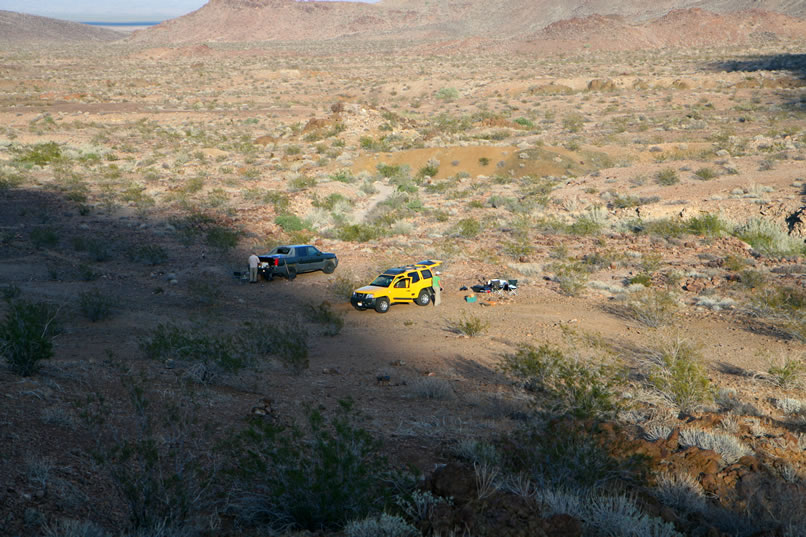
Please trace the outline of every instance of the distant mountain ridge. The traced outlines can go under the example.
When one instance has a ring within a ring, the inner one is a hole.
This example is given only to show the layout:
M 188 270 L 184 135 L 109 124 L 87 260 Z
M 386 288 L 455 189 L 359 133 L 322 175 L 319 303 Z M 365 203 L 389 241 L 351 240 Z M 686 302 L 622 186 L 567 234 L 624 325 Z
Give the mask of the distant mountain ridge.
M 32 41 L 77 42 L 92 41 L 105 42 L 123 39 L 126 35 L 125 33 L 80 23 L 66 21 L 44 17 L 0 10 L 0 42 L 10 43 Z
M 654 0 L 650 2 L 643 0 L 442 0 L 384 0 L 374 4 L 355 2 L 326 2 L 286 0 L 210 0 L 203 8 L 183 16 L 135 33 L 129 38 L 131 42 L 156 45 L 187 44 L 206 42 L 243 42 L 325 40 L 338 38 L 389 39 L 426 37 L 445 40 L 475 38 L 498 40 L 526 40 L 538 38 L 541 31 L 559 21 L 601 16 L 618 16 L 628 25 L 640 25 L 661 18 L 671 12 L 698 8 L 697 14 L 710 13 L 728 16 L 724 21 L 731 22 L 730 15 L 747 10 L 762 10 L 797 18 L 806 18 L 806 0 Z

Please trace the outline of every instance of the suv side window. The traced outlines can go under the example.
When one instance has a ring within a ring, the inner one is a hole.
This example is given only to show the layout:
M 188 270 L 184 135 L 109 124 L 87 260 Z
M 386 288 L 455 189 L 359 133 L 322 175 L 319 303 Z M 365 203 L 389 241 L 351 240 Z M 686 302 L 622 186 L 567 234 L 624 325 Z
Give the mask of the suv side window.
M 422 271 L 422 275 L 424 279 L 432 278 L 432 274 L 430 270 L 431 269 L 426 269 Z
M 420 279 L 419 273 L 415 272 L 410 273 L 412 285 L 413 284 L 419 281 Z

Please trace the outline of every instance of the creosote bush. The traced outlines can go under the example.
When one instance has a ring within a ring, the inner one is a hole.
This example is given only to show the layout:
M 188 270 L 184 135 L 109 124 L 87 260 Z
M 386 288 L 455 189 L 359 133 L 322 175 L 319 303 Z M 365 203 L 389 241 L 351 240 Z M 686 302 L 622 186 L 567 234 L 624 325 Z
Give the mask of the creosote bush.
M 15 300 L 10 302 L 8 310 L 0 328 L 0 352 L 5 358 L 12 372 L 22 376 L 30 376 L 38 370 L 40 360 L 52 358 L 53 353 L 52 341 L 59 331 L 56 321 L 56 311 L 49 303 L 36 303 L 23 300 Z
M 86 318 L 93 322 L 107 319 L 111 316 L 114 300 L 96 289 L 79 294 L 79 306 L 82 313 Z
M 707 374 L 697 347 L 691 341 L 680 338 L 674 338 L 651 350 L 649 356 L 654 363 L 648 378 L 649 382 L 668 399 L 682 410 L 687 411 L 693 410 L 703 403 L 713 400 L 713 388 Z
M 489 326 L 490 323 L 474 315 L 463 314 L 461 318 L 457 320 L 449 321 L 448 325 L 450 330 L 456 333 L 472 337 L 485 333 Z
M 502 370 L 523 382 L 526 389 L 535 394 L 539 401 L 545 400 L 546 408 L 551 412 L 570 415 L 580 418 L 596 417 L 614 414 L 624 407 L 624 403 L 619 396 L 618 386 L 624 381 L 625 373 L 623 368 L 614 363 L 604 363 L 595 361 L 592 356 L 583 356 L 574 351 L 567 353 L 560 348 L 549 344 L 544 344 L 538 347 L 524 345 L 516 353 L 505 355 L 500 366 Z
M 284 427 L 262 419 L 250 420 L 248 429 L 230 441 L 229 451 L 237 454 L 237 463 L 231 470 L 234 491 L 231 509 L 241 522 L 258 527 L 265 526 L 284 532 L 290 529 L 315 531 L 342 529 L 347 523 L 381 511 L 391 500 L 385 481 L 391 475 L 388 463 L 380 453 L 380 442 L 359 426 L 360 418 L 351 400 L 341 400 L 335 412 L 326 415 L 321 410 L 307 407 L 303 428 L 296 425 Z
M 632 293 L 625 299 L 624 312 L 625 316 L 650 327 L 657 327 L 671 323 L 675 318 L 680 307 L 679 303 L 675 295 L 670 291 L 658 289 L 646 289 Z

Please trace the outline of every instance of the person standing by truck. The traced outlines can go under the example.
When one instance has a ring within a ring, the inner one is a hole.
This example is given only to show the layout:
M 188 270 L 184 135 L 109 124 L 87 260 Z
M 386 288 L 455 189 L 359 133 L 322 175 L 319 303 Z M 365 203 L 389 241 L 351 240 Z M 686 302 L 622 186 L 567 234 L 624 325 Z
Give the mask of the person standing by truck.
M 441 274 L 439 271 L 435 271 L 434 275 L 432 276 L 433 302 L 433 306 L 439 306 L 441 302 Z
M 258 268 L 259 262 L 259 258 L 255 252 L 252 252 L 248 259 L 249 265 L 249 283 L 257 283 Z

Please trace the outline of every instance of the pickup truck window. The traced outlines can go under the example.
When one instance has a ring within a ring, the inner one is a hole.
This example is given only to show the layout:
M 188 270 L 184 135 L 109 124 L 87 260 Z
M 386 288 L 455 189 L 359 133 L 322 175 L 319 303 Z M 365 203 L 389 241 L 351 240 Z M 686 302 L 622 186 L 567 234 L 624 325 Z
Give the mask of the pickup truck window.
M 286 247 L 277 247 L 270 252 L 270 254 L 279 254 L 286 255 L 290 253 L 291 249 L 292 248 Z
M 380 287 L 389 287 L 389 286 L 394 278 L 394 276 L 384 274 L 377 277 L 370 285 Z

